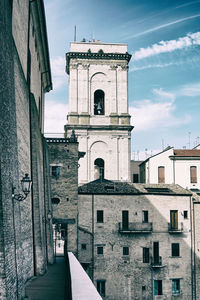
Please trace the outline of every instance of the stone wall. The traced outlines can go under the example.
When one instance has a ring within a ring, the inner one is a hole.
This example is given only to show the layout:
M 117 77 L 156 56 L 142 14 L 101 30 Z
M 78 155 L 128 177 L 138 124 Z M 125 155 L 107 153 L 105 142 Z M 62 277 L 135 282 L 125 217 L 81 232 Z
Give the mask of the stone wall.
M 68 251 L 72 251 L 77 256 L 77 218 L 78 210 L 77 206 L 78 196 L 78 142 L 70 142 L 69 139 L 54 139 L 48 138 L 47 141 L 49 148 L 50 157 L 51 179 L 52 198 L 58 198 L 60 201 L 57 209 L 53 212 L 53 216 L 55 219 L 72 220 L 72 224 L 68 224 L 67 229 L 67 245 Z M 55 177 L 52 173 L 52 167 L 59 167 L 59 175 Z
M 191 238 L 190 197 L 179 196 L 149 195 L 110 195 L 105 193 L 105 195 L 89 195 L 79 194 L 79 226 L 83 227 L 94 234 L 94 270 L 94 282 L 96 285 L 98 280 L 105 280 L 106 284 L 106 300 L 112 300 L 151 299 L 153 291 L 153 280 L 162 280 L 163 288 L 163 296 L 154 296 L 155 299 L 174 299 L 172 295 L 172 279 L 176 278 L 180 279 L 180 283 L 181 291 L 180 295 L 181 299 L 191 299 L 192 288 L 191 284 L 192 280 L 191 267 L 192 263 L 191 250 Z M 149 223 L 153 223 L 152 226 L 153 230 L 150 230 L 146 233 L 133 231 L 128 233 L 123 231 L 119 232 L 119 223 L 122 222 L 122 210 L 129 210 L 129 224 L 136 223 L 138 228 L 144 226 L 142 219 L 142 210 L 148 210 Z M 169 233 L 168 228 L 168 223 L 170 223 L 170 210 L 178 210 L 178 222 L 183 224 L 184 229 L 182 233 Z M 159 254 L 162 258 L 161 266 L 153 267 L 151 263 L 151 256 L 153 256 L 153 242 L 159 241 Z M 180 255 L 177 257 L 172 257 L 171 248 L 171 243 L 179 243 L 180 249 Z M 143 247 L 149 248 L 150 254 L 149 263 L 143 263 Z M 104 210 L 104 223 L 98 223 L 97 221 L 97 210 Z M 123 255 L 123 247 L 129 247 L 129 255 Z M 99 246 L 103 247 L 103 254 L 97 255 L 97 249 Z M 81 234 L 79 237 L 79 246 L 85 241 Z M 184 220 L 183 213 L 184 210 L 188 211 L 188 218 Z M 87 246 L 89 250 L 91 245 Z

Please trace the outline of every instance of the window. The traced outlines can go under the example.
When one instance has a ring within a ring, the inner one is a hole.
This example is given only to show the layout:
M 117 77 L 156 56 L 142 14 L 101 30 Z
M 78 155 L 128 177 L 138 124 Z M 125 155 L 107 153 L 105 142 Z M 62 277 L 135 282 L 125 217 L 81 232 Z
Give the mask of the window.
M 97 210 L 97 222 L 99 223 L 103 223 L 104 221 L 103 210 Z
M 97 246 L 97 254 L 99 255 L 103 255 L 103 246 Z
M 158 183 L 165 183 L 165 167 L 163 166 L 159 166 L 158 169 Z
M 178 211 L 176 210 L 170 210 L 170 223 L 171 229 L 178 229 Z
M 143 248 L 143 263 L 149 263 L 149 248 Z
M 56 178 L 57 180 L 59 178 L 60 174 L 60 166 L 52 166 L 52 176 Z
M 180 255 L 179 243 L 172 243 L 171 246 L 172 253 L 172 257 L 179 257 Z
M 142 211 L 142 222 L 144 223 L 148 223 L 148 211 Z
M 81 248 L 82 250 L 86 250 L 87 247 L 86 244 L 81 244 Z
M 105 95 L 103 91 L 101 90 L 96 90 L 94 94 L 94 115 L 104 115 L 104 97 Z
M 94 162 L 94 173 L 95 179 L 104 179 L 104 160 L 100 158 L 97 158 Z
M 172 295 L 175 295 L 180 294 L 180 279 L 172 279 Z
M 188 211 L 184 211 L 184 219 L 188 219 Z
M 123 256 L 125 256 L 129 255 L 129 247 L 123 247 Z
M 139 181 L 139 174 L 133 174 L 133 183 L 138 183 Z
M 162 280 L 154 280 L 154 295 L 162 295 Z
M 190 169 L 190 182 L 193 183 L 197 183 L 197 167 L 195 166 L 191 166 Z
M 122 228 L 123 230 L 127 230 L 129 226 L 129 211 L 125 210 L 123 211 L 122 212 Z
M 97 290 L 101 296 L 105 297 L 106 295 L 106 291 L 105 293 L 106 289 L 106 284 L 105 280 L 97 280 Z

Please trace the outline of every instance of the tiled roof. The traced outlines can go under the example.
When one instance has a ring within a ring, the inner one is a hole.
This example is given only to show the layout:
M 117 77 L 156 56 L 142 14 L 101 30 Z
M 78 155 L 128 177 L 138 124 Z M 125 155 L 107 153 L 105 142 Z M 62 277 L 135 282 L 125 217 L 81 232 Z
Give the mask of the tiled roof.
M 192 193 L 178 185 L 168 184 L 146 184 L 134 183 L 114 181 L 104 179 L 102 180 L 99 179 L 88 183 L 81 186 L 79 186 L 78 193 L 81 194 L 116 194 L 130 195 L 149 194 L 176 195 L 189 195 Z
M 196 157 L 200 156 L 200 149 L 174 149 L 174 156 L 182 156 L 187 157 L 185 156 L 190 157 Z

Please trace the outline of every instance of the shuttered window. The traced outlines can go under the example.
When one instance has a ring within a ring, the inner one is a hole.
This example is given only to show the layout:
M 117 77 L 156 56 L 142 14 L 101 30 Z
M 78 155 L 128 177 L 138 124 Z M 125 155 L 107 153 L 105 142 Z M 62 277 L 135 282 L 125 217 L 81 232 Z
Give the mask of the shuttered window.
M 191 166 L 190 169 L 190 179 L 191 183 L 197 183 L 197 167 L 195 166 Z
M 165 183 L 165 167 L 163 166 L 159 166 L 158 169 L 158 183 Z

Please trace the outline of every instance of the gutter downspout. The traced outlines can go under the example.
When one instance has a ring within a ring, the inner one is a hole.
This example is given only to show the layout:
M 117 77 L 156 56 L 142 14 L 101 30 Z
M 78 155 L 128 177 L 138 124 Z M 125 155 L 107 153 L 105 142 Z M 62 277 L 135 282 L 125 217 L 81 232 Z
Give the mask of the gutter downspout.
M 194 286 L 193 273 L 194 264 L 193 259 L 193 243 L 192 228 L 193 230 L 192 225 L 192 196 L 190 196 L 190 222 L 191 238 L 191 291 L 192 295 L 191 293 L 192 298 L 191 299 L 193 300 L 194 298 L 194 291 L 193 284 Z
M 94 284 L 94 194 L 92 194 L 92 281 Z
M 196 300 L 196 294 L 197 296 L 196 291 L 196 248 L 195 244 L 196 244 L 195 227 L 195 210 L 194 208 L 195 204 L 193 201 L 193 229 L 194 235 L 193 239 L 194 243 L 193 245 L 194 249 L 193 253 L 194 251 L 194 299 Z
M 27 80 L 29 99 L 29 116 L 30 136 L 30 161 L 31 177 L 33 181 L 33 174 L 32 170 L 33 166 L 32 157 L 32 125 L 31 106 L 31 96 L 30 81 L 30 77 L 29 75 L 31 71 L 30 60 L 30 52 L 29 48 L 30 44 L 30 19 L 31 3 L 37 0 L 31 0 L 29 1 L 28 14 L 28 29 L 27 48 Z M 32 184 L 31 191 L 31 198 L 32 218 L 32 226 L 33 246 L 33 273 L 35 277 L 36 275 L 36 260 L 35 243 L 35 239 L 34 220 L 34 210 L 33 191 L 33 186 Z

